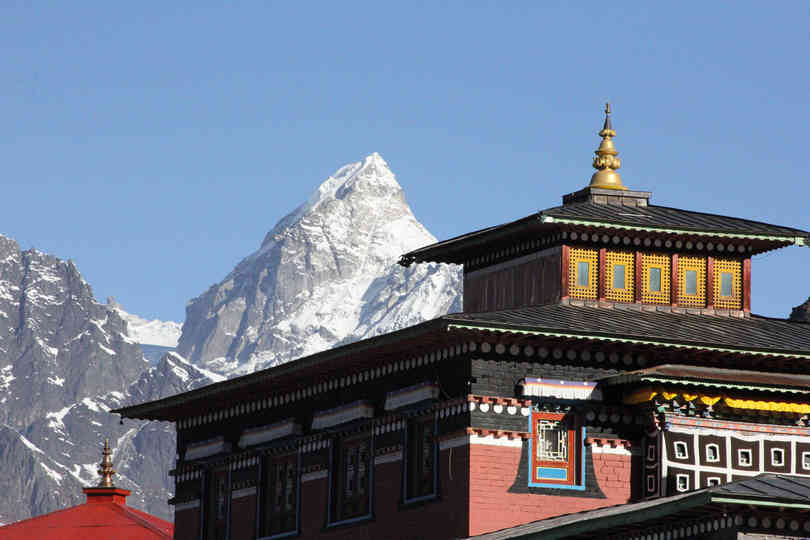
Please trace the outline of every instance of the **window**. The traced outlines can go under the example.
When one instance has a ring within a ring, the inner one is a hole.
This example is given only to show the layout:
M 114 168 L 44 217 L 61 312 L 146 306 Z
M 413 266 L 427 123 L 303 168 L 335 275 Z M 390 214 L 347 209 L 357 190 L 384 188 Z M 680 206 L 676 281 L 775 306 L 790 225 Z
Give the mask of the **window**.
M 697 270 L 685 270 L 685 283 L 684 294 L 693 296 L 698 294 L 697 289 Z
M 810 470 L 810 452 L 802 452 L 802 468 L 806 470 Z
M 775 466 L 784 466 L 784 450 L 780 448 L 771 448 L 771 464 Z
M 205 525 L 205 539 L 210 540 L 225 540 L 228 532 L 228 524 L 229 504 L 231 499 L 229 471 L 224 466 L 210 471 L 206 475 L 204 519 Z
M 716 308 L 733 309 L 740 309 L 742 302 L 741 286 L 742 278 L 742 264 L 740 260 L 720 259 L 714 259 L 714 303 Z
M 557 413 L 534 412 L 531 416 L 531 429 L 532 435 L 531 448 L 532 456 L 530 462 L 531 469 L 530 485 L 537 487 L 556 487 L 572 489 L 584 489 L 584 477 L 582 469 L 582 458 L 583 430 L 571 425 L 573 418 Z
M 605 297 L 609 300 L 623 302 L 633 302 L 635 299 L 634 276 L 634 254 L 630 252 L 612 251 L 606 251 L 605 256 L 605 270 L 607 275 L 605 277 Z
M 598 278 L 597 274 L 598 264 L 598 254 L 597 250 L 590 249 L 570 248 L 569 253 L 570 261 L 568 270 L 569 296 L 573 298 L 593 299 L 597 299 L 597 292 Z
M 655 489 L 656 483 L 656 477 L 653 475 L 647 475 L 646 479 L 647 483 L 647 493 L 651 493 L 655 492 L 656 488 Z
M 738 461 L 740 466 L 745 467 L 750 467 L 752 464 L 752 451 L 749 449 L 739 449 L 738 452 Z
M 335 445 L 331 470 L 332 483 L 330 511 L 330 522 L 335 523 L 355 519 L 370 517 L 371 513 L 370 499 L 372 464 L 371 440 L 368 436 L 351 440 L 344 440 Z
M 613 288 L 618 289 L 626 289 L 625 271 L 625 267 L 626 268 L 624 264 L 616 264 L 613 268 Z
M 577 263 L 577 286 L 586 288 L 589 286 L 590 272 L 590 263 L 588 262 L 581 261 Z
M 650 292 L 661 292 L 661 286 L 662 268 L 658 267 L 650 267 L 649 270 L 649 279 L 648 284 Z
M 655 461 L 657 456 L 656 455 L 656 446 L 654 445 L 648 445 L 647 450 L 647 460 L 650 461 Z
M 675 456 L 678 459 L 688 459 L 688 447 L 686 443 L 687 442 L 679 441 L 674 442 Z
M 721 290 L 720 295 L 724 297 L 733 297 L 733 276 L 731 272 L 721 272 Z
M 712 486 L 716 486 L 721 485 L 722 481 L 721 477 L 718 477 L 714 476 L 712 477 L 708 477 L 707 480 L 707 484 L 710 488 Z
M 679 256 L 678 263 L 678 275 L 677 277 L 679 290 L 678 299 L 679 306 L 705 307 L 706 303 L 706 278 L 707 258 L 701 257 Z
M 719 451 L 719 446 L 716 444 L 708 444 L 706 447 L 706 462 L 720 462 Z
M 688 474 L 676 474 L 676 489 L 680 492 L 684 492 L 689 490 L 690 478 Z
M 669 255 L 661 255 L 642 253 L 641 257 L 642 261 L 642 301 L 648 303 L 669 304 L 671 300 L 670 295 L 670 273 L 671 261 Z
M 404 500 L 408 501 L 424 499 L 435 495 L 436 491 L 437 476 L 436 472 L 437 452 L 436 426 L 434 417 L 412 420 L 407 426 L 406 463 L 404 469 L 406 476 L 404 484 L 405 488 Z
M 271 536 L 298 531 L 298 489 L 299 483 L 297 454 L 283 456 L 272 456 L 265 459 L 263 470 L 262 495 L 261 529 L 264 536 Z

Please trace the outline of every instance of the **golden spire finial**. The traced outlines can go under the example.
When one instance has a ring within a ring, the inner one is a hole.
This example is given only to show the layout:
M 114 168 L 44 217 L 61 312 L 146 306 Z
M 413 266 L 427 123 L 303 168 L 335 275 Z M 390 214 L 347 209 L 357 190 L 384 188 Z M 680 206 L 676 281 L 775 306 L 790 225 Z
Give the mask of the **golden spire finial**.
M 612 127 L 610 116 L 611 112 L 609 101 L 605 107 L 605 121 L 602 130 L 598 133 L 602 138 L 599 148 L 595 152 L 596 156 L 593 160 L 593 167 L 598 170 L 592 177 L 590 183 L 590 187 L 624 190 L 628 189 L 622 183 L 620 175 L 615 171 L 621 167 L 621 161 L 618 157 L 618 152 L 615 148 L 612 140 L 616 134 Z
M 99 465 L 98 474 L 102 476 L 102 478 L 98 486 L 99 487 L 111 488 L 115 487 L 111 477 L 116 473 L 112 467 L 111 455 L 112 453 L 109 444 L 109 439 L 105 439 L 105 445 L 102 453 L 103 457 L 102 461 Z

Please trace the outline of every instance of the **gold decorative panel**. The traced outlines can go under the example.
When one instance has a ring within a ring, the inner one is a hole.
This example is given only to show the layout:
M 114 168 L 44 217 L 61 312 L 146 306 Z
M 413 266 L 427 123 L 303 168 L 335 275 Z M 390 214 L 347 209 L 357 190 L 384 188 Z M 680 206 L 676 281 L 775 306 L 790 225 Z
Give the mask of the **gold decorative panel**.
M 680 306 L 695 307 L 705 307 L 706 303 L 706 266 L 707 262 L 705 257 L 694 257 L 680 256 L 678 259 L 678 303 Z
M 647 303 L 669 304 L 671 300 L 670 295 L 670 279 L 671 263 L 669 255 L 648 254 L 644 253 L 642 256 L 642 302 Z
M 624 252 L 607 251 L 605 265 L 605 297 L 610 300 L 622 302 L 633 302 L 635 283 L 634 276 L 635 264 L 634 253 Z
M 712 277 L 714 286 L 713 297 L 715 307 L 723 309 L 741 309 L 742 301 L 742 265 L 741 261 L 736 260 L 715 258 L 714 263 L 714 276 Z
M 597 299 L 598 275 L 598 251 L 593 249 L 587 249 L 571 248 L 569 257 L 570 261 L 569 266 L 569 296 L 572 298 L 593 299 Z

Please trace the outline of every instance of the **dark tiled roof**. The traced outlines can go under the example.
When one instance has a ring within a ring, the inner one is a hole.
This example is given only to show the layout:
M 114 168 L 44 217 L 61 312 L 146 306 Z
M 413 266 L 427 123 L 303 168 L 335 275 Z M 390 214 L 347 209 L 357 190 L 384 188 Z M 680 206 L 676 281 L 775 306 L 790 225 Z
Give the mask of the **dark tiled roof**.
M 804 375 L 773 372 L 762 372 L 701 366 L 667 364 L 600 378 L 600 383 L 608 385 L 618 385 L 637 382 L 654 381 L 669 381 L 687 383 L 696 385 L 753 388 L 763 389 L 778 386 L 780 391 L 791 388 L 805 392 L 810 391 L 810 375 Z
M 793 228 L 785 227 L 739 218 L 653 205 L 645 207 L 625 207 L 585 202 L 567 204 L 542 211 L 542 216 L 548 216 L 587 221 L 664 229 L 679 229 L 688 231 L 794 237 L 799 236 L 808 236 L 808 232 Z
M 723 504 L 717 508 L 720 514 L 731 504 L 755 506 L 759 503 L 777 503 L 805 505 L 810 509 L 810 478 L 775 474 L 763 474 L 752 478 L 688 493 L 639 502 L 613 506 L 555 517 L 476 536 L 478 540 L 533 539 L 584 538 L 599 537 L 610 534 L 631 524 L 641 530 L 648 526 L 660 525 L 661 518 L 675 519 L 680 511 L 693 513 L 699 506 L 709 510 L 712 505 Z
M 792 243 L 796 237 L 809 238 L 810 233 L 799 229 L 775 225 L 739 218 L 652 205 L 644 207 L 628 207 L 587 202 L 574 202 L 547 209 L 512 222 L 479 230 L 415 250 L 403 255 L 399 263 L 406 265 L 416 262 L 440 262 L 459 263 L 481 246 L 490 246 L 501 241 L 514 241 L 537 237 L 543 231 L 555 226 L 553 221 L 568 220 L 609 227 L 638 227 L 655 231 L 678 231 L 683 234 L 724 235 L 733 234 L 756 238 L 780 238 L 770 242 Z
M 636 340 L 675 345 L 681 344 L 701 348 L 717 348 L 733 350 L 805 355 L 810 353 L 810 324 L 755 316 L 744 318 L 697 315 L 655 311 L 641 311 L 632 305 L 609 308 L 552 304 L 550 305 L 526 307 L 487 313 L 464 313 L 448 315 L 443 318 L 448 322 L 467 326 L 499 329 L 507 332 L 511 330 L 568 334 L 585 337 L 595 337 L 620 341 Z

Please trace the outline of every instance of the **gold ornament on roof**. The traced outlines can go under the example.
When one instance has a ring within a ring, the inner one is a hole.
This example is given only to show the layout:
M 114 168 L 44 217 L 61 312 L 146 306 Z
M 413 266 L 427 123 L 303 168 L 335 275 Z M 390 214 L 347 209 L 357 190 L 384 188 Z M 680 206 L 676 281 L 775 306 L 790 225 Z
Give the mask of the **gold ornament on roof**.
M 605 114 L 606 115 L 603 129 L 598 133 L 602 138 L 599 148 L 595 152 L 596 156 L 593 160 L 593 167 L 598 171 L 591 176 L 590 187 L 623 190 L 627 189 L 622 183 L 621 176 L 615 171 L 621 167 L 621 161 L 618 157 L 618 152 L 615 148 L 612 140 L 616 134 L 612 127 L 610 116 L 611 112 L 609 103 L 606 103 Z
M 98 474 L 103 477 L 97 487 L 111 488 L 115 487 L 111 477 L 117 473 L 113 470 L 111 458 L 111 450 L 109 444 L 109 439 L 106 438 L 103 453 L 102 451 L 103 457 L 102 461 L 99 465 Z

